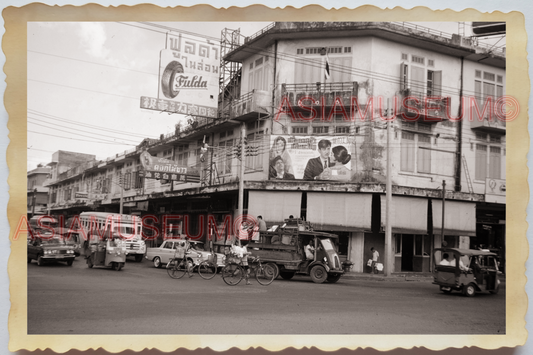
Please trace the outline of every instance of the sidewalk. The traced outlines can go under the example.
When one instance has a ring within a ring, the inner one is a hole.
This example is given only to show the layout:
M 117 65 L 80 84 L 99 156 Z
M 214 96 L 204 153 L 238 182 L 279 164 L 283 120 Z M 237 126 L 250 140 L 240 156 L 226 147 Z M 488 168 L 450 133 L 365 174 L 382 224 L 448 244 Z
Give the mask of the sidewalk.
M 414 282 L 433 282 L 434 278 L 432 272 L 407 272 L 393 273 L 389 276 L 386 276 L 382 273 L 376 274 L 353 272 L 345 272 L 341 278 L 358 280 L 373 281 L 378 281 L 401 282 L 407 281 Z M 505 274 L 500 274 L 498 278 L 502 281 L 506 280 Z
M 433 273 L 421 273 L 409 272 L 393 273 L 389 276 L 386 276 L 382 273 L 376 274 L 353 272 L 346 272 L 341 278 L 361 280 L 370 281 L 378 281 L 401 282 L 407 281 L 418 282 L 433 282 Z

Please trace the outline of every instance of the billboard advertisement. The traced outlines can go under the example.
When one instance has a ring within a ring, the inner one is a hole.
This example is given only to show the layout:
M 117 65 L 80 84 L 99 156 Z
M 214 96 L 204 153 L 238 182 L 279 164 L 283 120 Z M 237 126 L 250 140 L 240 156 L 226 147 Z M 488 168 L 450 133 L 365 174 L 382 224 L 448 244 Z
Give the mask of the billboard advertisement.
M 216 117 L 219 86 L 220 47 L 218 43 L 214 43 L 205 38 L 188 35 L 168 33 L 167 38 L 167 46 L 160 53 L 159 83 L 158 100 L 164 102 L 165 106 L 172 107 L 171 111 L 187 114 L 209 117 Z
M 355 140 L 354 136 L 305 136 L 271 135 L 270 147 L 269 180 L 288 180 L 297 179 L 310 180 L 351 181 L 356 173 Z

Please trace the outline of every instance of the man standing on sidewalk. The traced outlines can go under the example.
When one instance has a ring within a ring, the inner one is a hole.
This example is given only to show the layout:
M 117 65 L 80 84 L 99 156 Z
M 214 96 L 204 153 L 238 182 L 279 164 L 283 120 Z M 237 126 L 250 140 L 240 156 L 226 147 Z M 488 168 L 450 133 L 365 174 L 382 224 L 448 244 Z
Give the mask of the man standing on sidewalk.
M 379 258 L 379 254 L 377 250 L 374 249 L 374 247 L 371 248 L 372 256 L 372 261 L 371 270 L 371 274 L 374 274 L 375 272 L 376 263 L 377 263 Z

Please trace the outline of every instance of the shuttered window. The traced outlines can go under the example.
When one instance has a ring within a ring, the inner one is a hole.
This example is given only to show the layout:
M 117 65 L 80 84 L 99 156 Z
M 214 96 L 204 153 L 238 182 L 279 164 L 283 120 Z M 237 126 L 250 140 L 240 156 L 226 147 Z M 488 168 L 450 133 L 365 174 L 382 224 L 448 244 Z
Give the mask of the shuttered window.
M 487 146 L 485 145 L 480 144 L 476 144 L 476 156 L 475 179 L 478 180 L 485 180 L 485 179 L 487 175 Z
M 418 172 L 425 173 L 431 173 L 431 153 L 430 146 L 431 148 L 430 140 L 429 136 L 418 135 L 418 145 L 417 168 Z
M 402 132 L 401 149 L 401 171 L 414 172 L 414 164 L 415 142 L 414 133 L 406 132 Z

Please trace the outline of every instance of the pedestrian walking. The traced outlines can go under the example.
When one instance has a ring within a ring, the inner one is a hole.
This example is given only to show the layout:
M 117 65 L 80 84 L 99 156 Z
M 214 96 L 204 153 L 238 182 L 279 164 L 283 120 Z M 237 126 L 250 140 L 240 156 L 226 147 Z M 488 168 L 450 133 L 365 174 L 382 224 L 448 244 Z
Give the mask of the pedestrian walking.
M 378 262 L 379 258 L 379 252 L 372 247 L 371 249 L 372 255 L 371 274 L 374 274 L 375 272 L 376 263 Z

